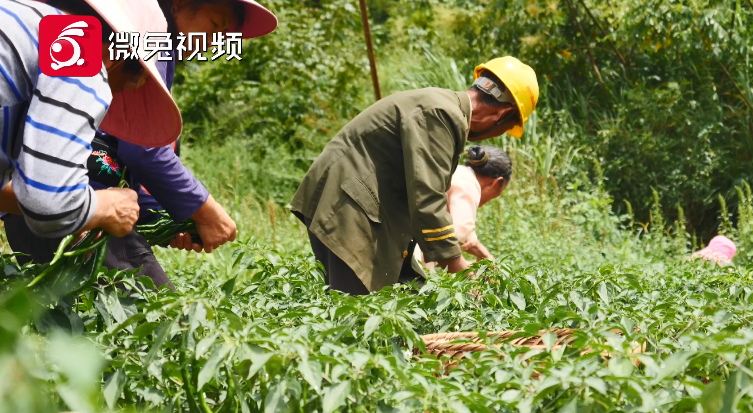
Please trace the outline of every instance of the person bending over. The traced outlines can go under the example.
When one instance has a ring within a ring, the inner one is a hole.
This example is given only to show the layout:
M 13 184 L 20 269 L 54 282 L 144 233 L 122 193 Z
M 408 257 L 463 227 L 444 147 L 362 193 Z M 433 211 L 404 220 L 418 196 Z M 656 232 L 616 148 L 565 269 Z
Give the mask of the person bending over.
M 326 282 L 332 289 L 354 294 L 366 294 L 397 282 L 401 277 L 402 268 L 415 274 L 423 271 L 412 256 L 412 248 L 417 242 L 428 261 L 435 261 L 453 273 L 468 268 L 457 238 L 452 218 L 448 211 L 447 192 L 467 140 L 478 141 L 507 133 L 519 138 L 538 98 L 538 85 L 534 70 L 512 57 L 502 57 L 476 67 L 473 87 L 462 92 L 431 88 L 396 93 L 372 105 L 345 126 L 328 144 L 309 169 L 291 202 L 292 212 L 307 226 L 313 253 L 326 269 Z

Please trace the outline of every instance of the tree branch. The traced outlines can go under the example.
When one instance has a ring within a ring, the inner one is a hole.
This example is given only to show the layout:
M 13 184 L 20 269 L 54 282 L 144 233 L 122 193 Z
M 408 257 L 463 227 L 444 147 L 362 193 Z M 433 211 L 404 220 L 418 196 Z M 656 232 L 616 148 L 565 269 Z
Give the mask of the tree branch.
M 602 34 L 602 35 L 607 41 L 610 46 L 614 52 L 618 57 L 622 63 L 624 72 L 626 69 L 627 64 L 623 55 L 619 51 L 611 40 L 608 35 L 598 22 L 594 15 L 590 12 L 589 8 L 585 5 L 584 0 L 579 0 L 579 2 L 585 10 L 588 15 L 595 25 L 599 30 Z M 627 78 L 627 74 L 625 73 L 625 74 Z
M 381 99 L 381 94 L 378 77 L 371 35 L 368 18 L 368 11 L 365 0 L 359 0 L 361 13 L 362 23 L 364 31 L 367 50 L 373 87 L 374 89 L 375 97 L 377 101 Z
M 746 97 L 744 92 L 739 86 L 735 80 L 731 75 L 725 66 L 721 63 L 719 63 L 720 67 L 722 68 L 724 72 L 731 81 L 738 91 L 743 100 L 751 111 L 753 111 L 753 107 Z
M 594 59 L 592 51 L 589 42 L 589 40 L 584 31 L 575 11 L 570 3 L 570 0 L 565 0 L 565 2 L 574 19 L 583 38 L 587 48 L 587 54 L 588 56 L 594 71 L 600 83 L 604 84 L 602 77 Z

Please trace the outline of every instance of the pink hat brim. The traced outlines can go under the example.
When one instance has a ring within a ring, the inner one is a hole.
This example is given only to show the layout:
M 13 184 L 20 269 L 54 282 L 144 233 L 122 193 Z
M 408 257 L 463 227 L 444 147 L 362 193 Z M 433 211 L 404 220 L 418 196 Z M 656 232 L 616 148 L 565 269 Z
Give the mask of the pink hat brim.
M 258 3 L 252 0 L 237 0 L 245 3 L 246 15 L 244 25 L 240 28 L 236 26 L 227 31 L 232 32 L 238 32 L 242 33 L 242 38 L 246 39 L 251 38 L 260 37 L 270 33 L 276 29 L 278 21 L 275 15 L 270 11 Z
M 119 93 L 114 93 L 112 102 L 99 128 L 103 131 L 131 143 L 148 147 L 161 147 L 172 143 L 179 137 L 182 129 L 182 118 L 179 110 L 156 67 L 154 58 L 146 62 L 140 57 L 139 61 L 149 75 L 143 86 L 135 90 L 125 90 Z M 138 32 L 142 34 L 149 32 L 161 32 L 167 30 L 167 23 L 156 1 L 150 0 L 84 0 L 117 32 Z M 143 42 L 139 42 L 139 56 L 145 55 Z
M 105 117 L 98 128 L 127 142 L 148 147 L 160 147 L 173 143 L 180 135 L 182 128 L 182 118 L 178 107 L 164 84 L 153 59 L 148 62 L 138 59 L 149 75 L 144 85 L 136 90 L 125 90 L 120 93 L 113 94 L 113 99 Z M 167 23 L 156 1 L 150 0 L 84 0 L 117 32 L 164 32 L 167 28 Z M 139 43 L 140 56 L 143 56 L 143 44 Z M 36 0 L 46 4 L 48 0 Z
M 152 65 L 147 64 L 150 74 L 146 82 L 141 88 L 134 90 L 126 90 L 113 95 L 112 103 L 104 119 L 100 125 L 101 130 L 128 142 L 147 147 L 160 147 L 173 143 L 179 136 L 182 129 L 182 119 L 178 108 L 164 85 L 159 79 L 159 74 L 152 73 Z

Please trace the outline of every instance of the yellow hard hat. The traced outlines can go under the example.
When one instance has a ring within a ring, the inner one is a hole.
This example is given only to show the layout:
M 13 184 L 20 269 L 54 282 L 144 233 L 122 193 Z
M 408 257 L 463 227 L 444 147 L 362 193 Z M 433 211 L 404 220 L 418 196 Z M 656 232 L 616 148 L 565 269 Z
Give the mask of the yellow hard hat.
M 504 56 L 506 57 L 497 58 L 476 67 L 474 71 L 474 79 L 476 79 L 485 71 L 489 71 L 498 77 L 510 91 L 518 107 L 522 122 L 511 129 L 507 133 L 518 138 L 522 137 L 525 124 L 533 111 L 539 98 L 539 88 L 535 72 L 530 66 L 526 65 L 517 59 L 511 56 Z

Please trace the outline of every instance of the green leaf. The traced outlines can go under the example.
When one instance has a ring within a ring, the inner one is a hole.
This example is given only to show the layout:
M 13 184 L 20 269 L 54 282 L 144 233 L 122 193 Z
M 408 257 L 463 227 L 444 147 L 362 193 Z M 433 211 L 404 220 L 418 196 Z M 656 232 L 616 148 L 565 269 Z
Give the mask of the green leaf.
M 204 385 L 215 376 L 221 363 L 232 349 L 233 347 L 230 343 L 225 343 L 220 349 L 220 350 L 214 353 L 204 365 L 200 371 L 198 377 L 197 391 L 201 391 Z
M 454 412 L 461 413 L 471 413 L 471 410 L 463 403 L 461 401 L 453 400 L 454 401 L 450 401 L 450 405 L 452 408 L 453 413 Z
M 205 307 L 202 302 L 196 302 L 191 308 L 188 315 L 189 321 L 189 333 L 193 333 L 197 328 L 205 322 L 207 314 L 207 311 Z
M 225 297 L 230 297 L 234 289 L 237 276 L 233 277 L 224 283 L 221 288 L 225 295 Z M 243 255 L 239 255 L 240 258 Z
M 142 397 L 143 397 L 145 401 L 155 406 L 159 406 L 164 402 L 165 396 L 163 392 L 158 389 L 154 388 L 140 388 L 135 391 Z
M 206 337 L 199 341 L 200 342 L 196 345 L 195 352 L 195 359 L 197 360 L 201 358 L 204 354 L 215 342 L 217 338 L 217 334 L 215 334 L 210 336 Z
M 526 301 L 524 295 L 520 292 L 511 292 L 510 295 L 510 299 L 515 305 L 518 309 L 522 311 L 525 310 L 526 306 Z
M 240 251 L 235 259 L 232 264 L 232 268 L 234 268 L 238 266 L 241 262 L 245 254 L 245 251 Z M 235 276 L 234 279 L 236 278 Z
M 255 375 L 259 370 L 263 368 L 268 361 L 275 355 L 271 352 L 257 352 L 252 350 L 252 354 L 251 358 L 252 364 L 247 375 L 247 379 L 249 379 Z
M 322 413 L 331 413 L 344 405 L 347 395 L 350 391 L 350 381 L 344 381 L 328 388 L 324 390 L 322 409 Z
M 317 362 L 306 359 L 307 360 L 301 360 L 298 365 L 298 368 L 303 378 L 319 393 L 321 385 L 322 380 L 322 376 L 321 365 Z
M 544 343 L 546 347 L 547 351 L 551 351 L 555 342 L 556 342 L 557 338 L 557 334 L 556 334 L 552 332 L 547 332 L 542 335 L 542 340 Z
M 704 413 L 719 413 L 723 407 L 724 401 L 724 384 L 720 379 L 707 384 L 701 396 L 701 406 Z
M 608 306 L 610 305 L 608 289 L 606 284 L 603 280 L 599 285 L 598 290 L 598 294 L 601 300 Z
M 736 404 L 735 402 L 737 394 L 737 383 L 740 373 L 739 371 L 730 375 L 726 383 L 723 400 L 723 406 L 719 413 L 732 413 L 735 409 Z
M 284 399 L 283 397 L 286 390 L 285 383 L 284 381 L 273 386 L 269 391 L 264 401 L 265 405 L 264 413 L 276 413 L 282 411 L 285 407 Z
M 114 318 L 116 322 L 121 323 L 125 321 L 128 317 L 125 312 L 120 302 L 118 295 L 118 290 L 114 288 L 107 290 L 101 294 L 102 299 L 105 306 L 109 314 Z
M 56 332 L 52 336 L 47 347 L 47 356 L 49 360 L 63 376 L 67 378 L 67 384 L 75 389 L 86 390 L 98 387 L 100 382 L 104 360 L 99 351 L 90 341 L 83 338 L 76 338 L 68 336 L 62 333 Z
M 658 383 L 664 379 L 668 377 L 673 377 L 681 371 L 684 367 L 691 355 L 691 354 L 683 351 L 679 351 L 672 354 L 665 360 L 663 368 L 659 372 L 657 376 L 653 382 L 654 384 Z
M 573 398 L 569 403 L 560 409 L 558 413 L 577 413 L 578 411 L 577 407 L 578 409 L 577 399 Z
M 516 401 L 520 399 L 522 393 L 520 390 L 514 389 L 507 389 L 501 396 L 501 400 L 506 403 L 511 403 Z
M 629 377 L 632 373 L 635 366 L 628 358 L 620 357 L 616 357 L 609 360 L 608 365 L 609 370 L 614 376 L 621 377 Z
M 112 335 L 128 327 L 129 326 L 139 322 L 146 318 L 146 314 L 142 313 L 137 313 L 127 318 L 128 319 L 121 323 L 115 324 L 108 328 L 108 334 Z
M 366 322 L 364 328 L 364 339 L 367 339 L 379 326 L 382 320 L 382 316 L 371 316 Z
M 115 409 L 117 401 L 121 395 L 126 382 L 126 378 L 122 369 L 117 369 L 108 379 L 104 386 L 103 393 L 107 405 L 111 411 Z
M 589 377 L 585 379 L 585 383 L 590 387 L 602 394 L 606 396 L 606 383 L 601 378 L 595 377 Z
M 68 384 L 58 384 L 55 388 L 58 394 L 68 408 L 73 411 L 79 413 L 95 413 L 95 409 L 91 402 L 85 393 Z
M 158 329 L 157 335 L 154 342 L 150 346 L 150 350 L 143 362 L 143 369 L 147 370 L 149 366 L 155 358 L 157 353 L 161 348 L 172 328 L 173 321 L 169 321 L 161 324 L 161 325 Z
M 143 339 L 150 334 L 160 326 L 160 323 L 154 322 L 147 322 L 139 325 L 135 328 L 133 334 L 135 337 Z

